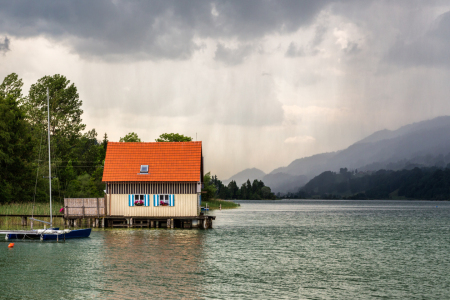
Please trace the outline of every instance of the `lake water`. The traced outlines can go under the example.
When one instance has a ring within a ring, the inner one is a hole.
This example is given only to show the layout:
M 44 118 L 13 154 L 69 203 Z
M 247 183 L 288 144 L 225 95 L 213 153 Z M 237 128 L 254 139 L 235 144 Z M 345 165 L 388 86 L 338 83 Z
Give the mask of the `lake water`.
M 69 240 L 64 243 L 32 241 L 17 241 L 13 249 L 7 248 L 8 241 L 0 241 L 0 299 L 81 299 L 85 298 L 122 299 L 163 298 L 274 299 L 450 299 L 450 202 L 395 201 L 242 201 L 239 209 L 210 212 L 217 217 L 212 230 L 122 229 L 93 231 L 89 239 Z

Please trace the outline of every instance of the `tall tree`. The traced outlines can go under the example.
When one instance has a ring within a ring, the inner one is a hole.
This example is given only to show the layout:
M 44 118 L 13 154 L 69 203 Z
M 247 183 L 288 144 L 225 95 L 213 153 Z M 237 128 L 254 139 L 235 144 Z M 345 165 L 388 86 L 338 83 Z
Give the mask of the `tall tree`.
M 22 89 L 23 83 L 22 79 L 20 79 L 16 73 L 11 73 L 11 74 L 5 77 L 1 85 L 0 86 L 0 93 L 4 98 L 8 95 L 10 95 L 19 102 L 22 100 Z
M 11 202 L 32 201 L 32 195 L 33 178 L 32 158 L 33 142 L 30 127 L 26 121 L 24 112 L 19 105 L 21 94 L 22 80 L 17 78 L 17 74 L 13 73 L 5 78 L 3 82 L 0 86 L 0 202 Z
M 82 102 L 79 98 L 76 86 L 72 83 L 63 75 L 56 74 L 52 76 L 44 76 L 31 86 L 27 97 L 24 102 L 26 109 L 28 118 L 33 125 L 40 125 L 47 131 L 47 86 L 49 90 L 50 113 L 51 117 L 50 131 L 52 135 L 59 138 L 63 137 L 70 139 L 81 136 L 81 131 L 85 129 L 85 124 L 82 123 L 81 116 L 83 112 L 81 108 Z
M 159 138 L 155 139 L 156 142 L 187 142 L 192 141 L 192 138 L 190 137 L 175 133 L 164 133 L 160 135 Z
M 230 194 L 230 198 L 233 199 L 238 199 L 239 197 L 239 187 L 237 185 L 236 181 L 232 180 L 228 185 L 228 187 Z
M 216 193 L 216 188 L 212 181 L 212 179 L 210 173 L 211 172 L 209 172 L 204 175 L 203 180 L 204 186 L 202 190 L 202 200 L 207 201 L 214 198 Z
M 102 164 L 103 164 L 105 159 L 107 147 L 108 142 L 108 138 L 107 133 L 105 133 L 101 144 L 102 148 L 100 152 L 100 155 L 99 159 Z

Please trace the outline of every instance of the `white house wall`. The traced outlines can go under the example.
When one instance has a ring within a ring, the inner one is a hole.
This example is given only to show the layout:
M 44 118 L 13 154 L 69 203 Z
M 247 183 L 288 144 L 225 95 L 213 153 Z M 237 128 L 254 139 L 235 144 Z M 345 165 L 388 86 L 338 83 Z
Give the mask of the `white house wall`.
M 108 208 L 107 206 L 108 215 L 115 216 L 128 216 L 151 217 L 190 217 L 197 216 L 199 211 L 197 194 L 175 194 L 175 206 L 153 206 L 153 194 L 150 194 L 150 206 L 129 206 L 128 199 L 128 194 L 113 194 L 108 196 Z M 111 196 L 112 200 L 110 204 L 109 197 Z

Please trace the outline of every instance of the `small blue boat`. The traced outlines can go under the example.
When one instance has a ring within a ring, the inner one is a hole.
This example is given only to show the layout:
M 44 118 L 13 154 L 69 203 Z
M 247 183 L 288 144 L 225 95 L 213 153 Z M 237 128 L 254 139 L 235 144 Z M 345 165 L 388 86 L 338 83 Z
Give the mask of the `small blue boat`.
M 69 230 L 49 229 L 48 230 L 42 229 L 38 230 L 10 231 L 0 232 L 6 234 L 5 238 L 8 240 L 11 239 L 29 239 L 52 240 L 61 240 L 79 238 L 85 238 L 89 237 L 91 232 L 91 227 L 86 229 Z
M 81 229 L 71 230 L 70 232 L 61 234 L 58 235 L 58 239 L 66 239 L 81 238 L 85 238 L 89 237 L 91 232 L 91 228 L 86 228 L 88 229 Z M 55 240 L 57 239 L 57 235 L 53 234 L 43 234 L 43 240 Z

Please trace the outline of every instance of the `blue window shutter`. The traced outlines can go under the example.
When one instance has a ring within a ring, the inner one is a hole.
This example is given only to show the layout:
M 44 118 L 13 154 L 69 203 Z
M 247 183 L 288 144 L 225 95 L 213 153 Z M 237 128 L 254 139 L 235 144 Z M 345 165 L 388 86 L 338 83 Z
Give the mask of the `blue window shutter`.
M 174 204 L 174 194 L 171 194 L 169 197 L 170 201 L 169 199 L 169 204 L 170 206 L 174 206 L 175 202 Z
M 159 195 L 153 195 L 154 200 L 154 204 L 155 208 L 157 206 L 159 206 Z
M 133 193 L 131 196 L 131 203 L 132 205 L 130 206 L 135 206 L 135 196 Z
M 129 194 L 128 197 L 129 206 L 134 206 L 134 202 L 133 195 Z
M 160 205 L 160 195 L 157 195 L 157 203 L 159 207 Z
M 149 195 L 145 194 L 147 195 L 144 195 L 144 206 L 149 206 Z

